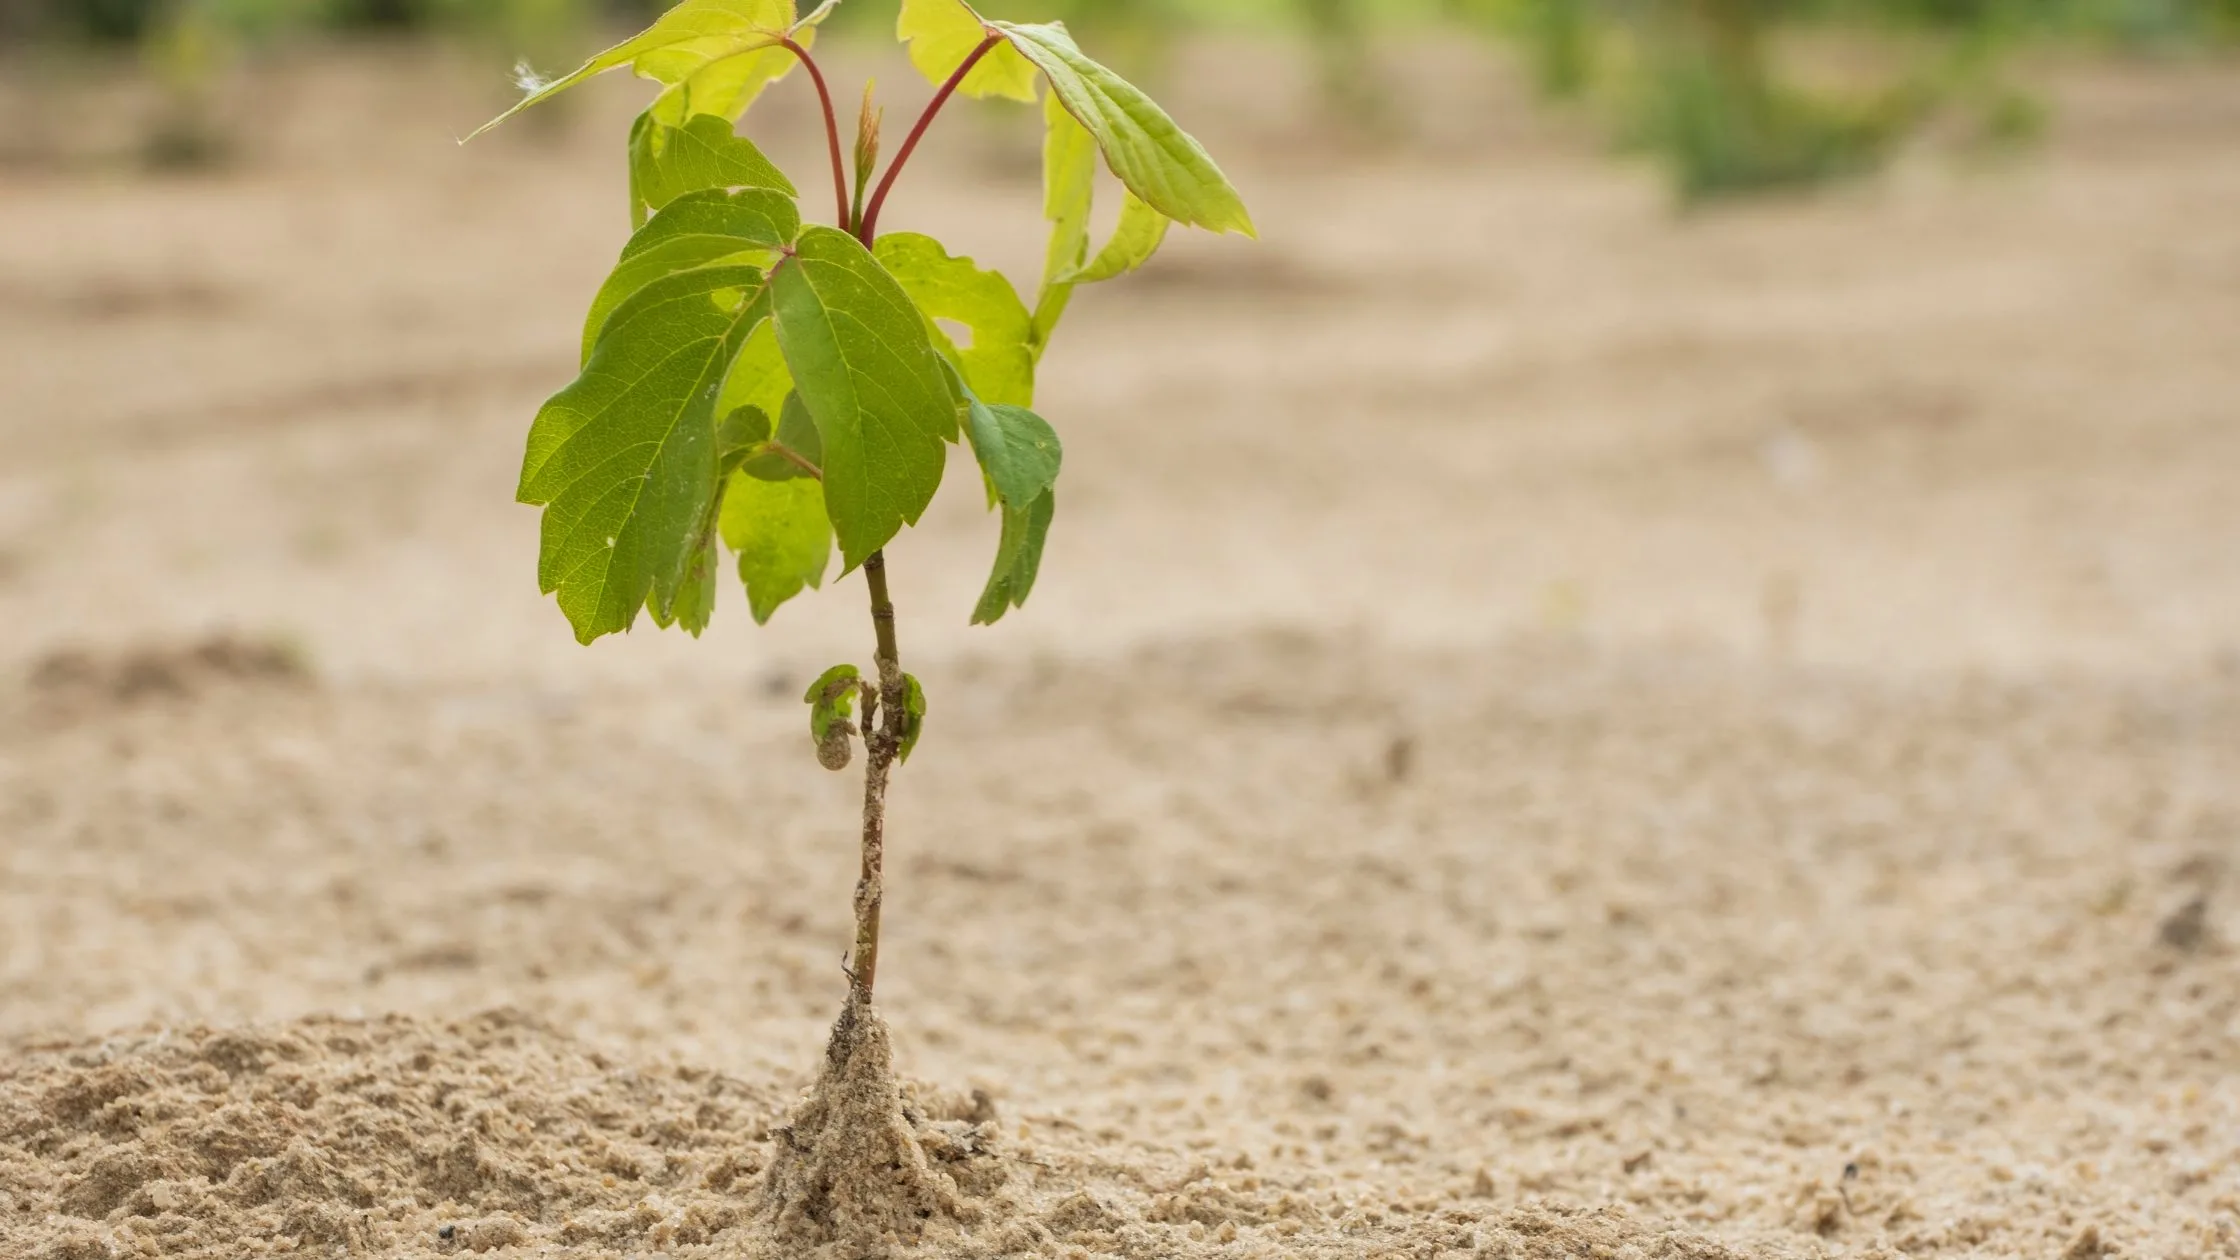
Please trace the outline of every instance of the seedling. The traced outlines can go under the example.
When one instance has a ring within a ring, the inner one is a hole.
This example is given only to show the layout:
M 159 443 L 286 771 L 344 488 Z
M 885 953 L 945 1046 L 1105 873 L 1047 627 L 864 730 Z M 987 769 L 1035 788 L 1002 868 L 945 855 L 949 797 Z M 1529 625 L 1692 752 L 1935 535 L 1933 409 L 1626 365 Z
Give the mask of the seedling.
M 969 445 L 1000 526 L 995 566 L 970 618 L 992 624 L 1030 596 L 1052 522 L 1062 450 L 1053 428 L 1032 410 L 1036 368 L 1076 288 L 1141 267 L 1174 223 L 1253 234 L 1243 202 L 1203 148 L 1142 92 L 1082 53 L 1063 25 L 987 20 L 961 0 L 902 0 L 897 33 L 937 90 L 880 174 L 881 116 L 867 88 L 851 147 L 811 43 L 838 0 L 798 16 L 792 0 L 684 0 L 643 32 L 530 93 L 497 122 L 605 71 L 627 66 L 662 89 L 628 135 L 630 238 L 585 320 L 581 375 L 543 405 L 529 432 L 518 498 L 543 509 L 539 578 L 584 643 L 633 628 L 642 614 L 698 636 L 714 613 L 722 554 L 731 552 L 756 622 L 826 578 L 835 545 L 842 575 L 862 571 L 875 638 L 872 671 L 837 665 L 807 688 L 811 740 L 822 765 L 843 769 L 860 741 L 867 760 L 849 992 L 818 1088 L 784 1134 L 765 1200 L 781 1230 L 814 1236 L 921 1219 L 955 1205 L 902 1117 L 873 1000 L 879 965 L 885 806 L 891 773 L 914 750 L 927 717 L 926 690 L 902 668 L 884 549 L 923 514 L 942 480 L 950 444 Z M 1042 102 L 1048 253 L 1031 308 L 1007 280 L 921 234 L 878 230 L 898 179 L 941 109 L 955 96 Z M 828 140 L 833 224 L 804 224 L 793 183 L 734 127 L 759 94 L 798 64 L 817 94 Z M 1090 218 L 1098 153 L 1125 189 L 1113 235 L 1092 251 Z M 951 339 L 938 320 L 970 329 L 968 346 Z

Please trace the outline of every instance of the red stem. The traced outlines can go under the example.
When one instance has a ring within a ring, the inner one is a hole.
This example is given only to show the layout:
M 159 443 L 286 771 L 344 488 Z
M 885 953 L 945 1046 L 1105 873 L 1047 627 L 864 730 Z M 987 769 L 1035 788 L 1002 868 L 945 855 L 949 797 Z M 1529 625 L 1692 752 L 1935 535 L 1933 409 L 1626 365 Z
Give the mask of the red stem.
M 780 45 L 794 54 L 811 76 L 820 101 L 827 133 L 836 194 L 838 225 L 843 231 L 851 229 L 850 201 L 835 108 L 825 79 L 817 63 L 803 46 L 789 37 L 780 41 Z
M 895 181 L 935 117 L 972 69 L 1003 40 L 1001 36 L 991 34 L 975 48 L 938 90 L 921 115 L 891 163 L 873 195 L 856 232 L 859 240 L 868 247 L 875 238 L 876 226 L 883 205 Z

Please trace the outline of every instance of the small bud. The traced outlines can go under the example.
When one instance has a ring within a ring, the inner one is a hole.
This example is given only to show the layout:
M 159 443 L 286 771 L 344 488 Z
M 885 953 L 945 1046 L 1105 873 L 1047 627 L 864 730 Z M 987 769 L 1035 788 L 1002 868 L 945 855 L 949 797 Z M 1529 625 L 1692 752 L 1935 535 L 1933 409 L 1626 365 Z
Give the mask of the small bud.
M 841 723 L 832 727 L 817 747 L 818 761 L 827 770 L 837 772 L 847 769 L 852 760 L 852 749 L 851 730 L 847 724 Z
M 875 83 L 866 83 L 855 144 L 855 180 L 859 191 L 868 184 L 876 167 L 880 148 L 880 138 L 883 108 L 875 108 L 873 102 Z

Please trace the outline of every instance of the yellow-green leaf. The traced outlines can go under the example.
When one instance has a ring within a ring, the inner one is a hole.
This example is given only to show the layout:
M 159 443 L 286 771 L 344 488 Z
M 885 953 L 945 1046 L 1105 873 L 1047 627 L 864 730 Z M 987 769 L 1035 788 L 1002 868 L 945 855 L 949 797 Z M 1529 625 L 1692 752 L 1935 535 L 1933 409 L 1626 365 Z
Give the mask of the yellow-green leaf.
M 639 75 L 668 86 L 652 112 L 660 120 L 677 126 L 692 114 L 707 113 L 735 119 L 761 88 L 790 69 L 791 53 L 776 46 L 796 29 L 794 0 L 682 0 L 641 33 L 594 56 L 570 74 L 541 87 L 472 134 L 479 135 L 525 109 L 607 71 L 628 65 Z M 801 37 L 814 33 L 802 28 Z
M 1053 92 L 1094 137 L 1116 177 L 1152 207 L 1173 220 L 1219 232 L 1234 231 L 1254 236 L 1254 227 L 1239 195 L 1206 151 L 1143 92 L 1081 52 L 1062 24 L 1021 24 L 998 21 L 987 23 L 1048 78 Z
M 960 347 L 937 325 L 928 331 L 937 348 L 957 366 L 974 392 L 987 401 L 1025 407 L 1033 402 L 1032 319 L 1011 283 L 999 273 L 978 268 L 972 259 L 953 257 L 932 237 L 906 232 L 881 235 L 874 245 L 875 256 L 929 320 L 952 320 L 970 329 L 970 344 Z
M 935 86 L 945 83 L 972 52 L 993 33 L 965 0 L 902 0 L 897 25 L 897 37 L 907 44 L 911 63 Z M 1036 69 L 1018 51 L 1004 44 L 989 51 L 959 85 L 958 92 L 972 98 L 1001 97 L 1031 103 L 1036 99 Z
M 724 496 L 720 524 L 723 541 L 737 553 L 738 572 L 748 594 L 751 612 L 758 624 L 766 624 L 777 608 L 806 589 L 820 587 L 829 563 L 832 536 L 820 483 L 810 477 L 781 481 L 763 481 L 742 472 L 731 476 Z
M 1164 239 L 1170 220 L 1130 191 L 1126 190 L 1119 221 L 1111 238 L 1086 265 L 1062 278 L 1064 283 L 1075 284 L 1103 281 L 1139 268 L 1155 254 Z
M 728 415 L 742 408 L 753 408 L 768 416 L 780 416 L 794 384 L 777 342 L 775 322 L 767 322 L 754 329 L 727 376 L 718 404 L 718 414 Z
M 1038 359 L 1069 302 L 1073 285 L 1062 278 L 1080 268 L 1088 256 L 1089 227 L 1094 195 L 1096 146 L 1093 136 L 1069 113 L 1055 93 L 1045 98 L 1044 185 L 1044 213 L 1051 226 L 1041 287 L 1033 317 L 1033 346 Z

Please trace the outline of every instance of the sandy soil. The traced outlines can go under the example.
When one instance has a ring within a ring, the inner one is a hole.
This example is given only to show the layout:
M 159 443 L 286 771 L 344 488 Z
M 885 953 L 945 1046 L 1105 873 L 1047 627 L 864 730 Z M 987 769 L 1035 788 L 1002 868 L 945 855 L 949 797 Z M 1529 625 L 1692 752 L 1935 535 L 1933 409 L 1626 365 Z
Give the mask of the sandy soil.
M 1459 58 L 1414 81 L 1435 121 L 1394 153 L 1332 147 L 1302 132 L 1295 78 L 1268 66 L 1176 94 L 1255 202 L 1266 243 L 1181 241 L 1151 275 L 1079 301 L 1042 398 L 1069 443 L 1067 505 L 1034 603 L 995 631 L 965 627 L 994 527 L 959 493 L 893 554 L 906 654 L 933 698 L 928 739 L 897 785 L 882 999 L 913 1105 L 973 1209 L 929 1254 L 1175 1257 L 2240 1256 L 2240 318 L 2240 81 L 2227 67 L 2070 73 L 2049 151 L 2007 172 L 1919 159 L 1874 188 L 1694 219 Z M 869 653 L 853 582 L 754 630 L 733 597 L 706 642 L 645 633 L 580 651 L 533 588 L 534 513 L 509 503 L 520 432 L 537 399 L 568 377 L 576 318 L 623 231 L 610 138 L 633 92 L 595 95 L 569 135 L 449 146 L 489 101 L 402 55 L 295 67 L 261 83 L 262 156 L 229 175 L 155 184 L 106 167 L 0 174 L 0 1235 L 8 1257 L 753 1253 L 752 1188 L 840 1004 L 856 783 L 816 770 L 796 696 L 818 668 Z M 889 214 L 1023 270 L 1035 255 L 1032 172 L 1000 156 L 1017 128 L 958 126 Z M 781 94 L 768 127 L 800 132 L 800 103 Z

